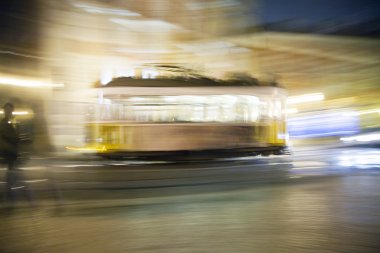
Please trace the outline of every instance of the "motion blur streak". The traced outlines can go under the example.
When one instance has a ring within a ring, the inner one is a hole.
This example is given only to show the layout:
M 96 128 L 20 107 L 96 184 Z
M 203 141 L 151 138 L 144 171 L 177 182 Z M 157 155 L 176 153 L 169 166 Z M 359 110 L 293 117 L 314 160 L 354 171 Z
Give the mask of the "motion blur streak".
M 22 79 L 7 77 L 0 77 L 0 84 L 7 85 L 17 86 L 26 87 L 64 87 L 64 84 L 53 84 L 47 83 L 43 81 L 35 80 Z
M 324 100 L 324 94 L 320 93 L 315 93 L 313 94 L 307 94 L 296 96 L 290 97 L 287 99 L 287 103 L 290 104 L 297 104 L 301 103 L 319 101 Z
M 321 0 L 315 1 L 235 0 L 0 0 L 0 253 L 36 253 L 159 252 L 286 253 L 379 252 L 380 222 L 380 0 Z

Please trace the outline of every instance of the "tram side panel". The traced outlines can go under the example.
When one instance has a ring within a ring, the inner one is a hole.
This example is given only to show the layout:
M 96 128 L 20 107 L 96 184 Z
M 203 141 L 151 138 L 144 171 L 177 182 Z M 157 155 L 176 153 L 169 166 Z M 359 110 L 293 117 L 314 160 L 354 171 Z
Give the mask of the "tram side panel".
M 108 124 L 91 123 L 86 126 L 91 135 L 91 140 L 89 140 L 89 145 L 104 153 L 121 152 L 147 152 L 199 150 L 234 149 L 248 148 L 253 150 L 273 147 L 274 150 L 285 145 L 284 140 L 278 139 L 278 128 L 277 123 L 272 125 L 250 125 L 194 124 Z

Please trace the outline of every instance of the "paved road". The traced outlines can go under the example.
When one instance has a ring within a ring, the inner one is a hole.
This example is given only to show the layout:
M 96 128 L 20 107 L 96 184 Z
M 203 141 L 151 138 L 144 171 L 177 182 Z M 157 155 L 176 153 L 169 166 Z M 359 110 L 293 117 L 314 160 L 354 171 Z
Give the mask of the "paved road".
M 288 166 L 288 159 L 254 158 L 241 158 L 228 161 L 215 161 L 211 163 L 174 165 L 170 164 L 138 165 L 134 162 L 128 165 L 121 163 L 99 165 L 99 162 L 85 166 L 77 162 L 53 163 L 46 167 L 54 168 L 57 184 L 63 187 L 63 204 L 58 206 L 50 197 L 39 198 L 37 207 L 32 208 L 25 203 L 10 211 L 3 208 L 1 213 L 0 252 L 212 252 L 379 252 L 380 224 L 380 172 L 378 168 L 380 156 L 377 150 L 363 149 L 338 150 L 301 150 L 292 159 L 292 167 Z M 42 169 L 34 165 L 27 170 L 28 178 Z M 135 184 L 121 183 L 127 175 Z M 44 182 L 31 182 L 42 187 L 35 187 L 40 194 Z M 49 174 L 45 174 L 47 182 L 53 178 Z M 114 182 L 120 182 L 119 187 L 112 187 Z M 72 181 L 79 176 L 80 180 Z
M 291 178 L 296 177 L 335 175 L 371 170 L 380 167 L 380 150 L 361 148 L 346 148 L 344 149 L 308 149 L 296 150 L 292 156 L 272 157 L 248 157 L 221 159 L 206 162 L 186 163 L 181 163 L 166 161 L 112 161 L 89 158 L 80 160 L 55 159 L 35 159 L 21 167 L 24 175 L 30 186 L 37 189 L 46 188 L 48 183 L 56 182 L 61 189 L 104 189 L 137 188 L 205 184 L 222 182 L 261 181 L 270 181 L 281 180 L 284 175 Z M 0 184 L 5 182 L 5 169 L 0 167 Z

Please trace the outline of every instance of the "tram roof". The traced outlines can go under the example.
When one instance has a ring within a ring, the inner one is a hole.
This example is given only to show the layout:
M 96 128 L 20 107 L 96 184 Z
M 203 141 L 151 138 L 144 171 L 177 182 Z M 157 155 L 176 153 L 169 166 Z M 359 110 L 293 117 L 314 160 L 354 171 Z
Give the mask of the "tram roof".
M 96 86 L 97 88 L 116 87 L 219 87 L 230 87 L 253 86 L 271 86 L 278 87 L 278 83 L 266 84 L 259 82 L 256 78 L 244 79 L 222 80 L 206 78 L 205 77 L 199 78 L 166 78 L 146 79 L 127 77 L 120 77 L 114 79 L 108 83 L 104 85 L 97 83 Z

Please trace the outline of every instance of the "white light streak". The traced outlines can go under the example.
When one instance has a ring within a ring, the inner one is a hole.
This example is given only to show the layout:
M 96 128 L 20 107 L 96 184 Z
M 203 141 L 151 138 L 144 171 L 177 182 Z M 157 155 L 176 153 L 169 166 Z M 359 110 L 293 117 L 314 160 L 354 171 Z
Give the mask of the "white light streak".
M 187 9 L 195 11 L 199 11 L 204 9 L 219 8 L 229 8 L 237 6 L 240 4 L 238 1 L 232 0 L 216 0 L 218 1 L 213 1 L 201 2 L 203 1 L 187 3 L 186 6 Z
M 74 3 L 74 6 L 78 8 L 80 8 L 87 12 L 97 14 L 104 14 L 121 16 L 136 17 L 141 16 L 141 14 L 127 10 L 123 9 L 109 8 L 101 7 L 87 4 L 79 3 Z
M 355 142 L 353 141 L 362 142 L 367 142 L 376 141 L 380 140 L 380 133 L 376 133 L 372 134 L 366 134 L 349 137 L 346 137 L 340 138 L 341 141 L 346 142 Z
M 373 109 L 360 111 L 356 112 L 349 112 L 344 114 L 344 115 L 355 116 L 367 114 L 378 113 L 380 114 L 380 108 L 376 108 L 378 109 Z
M 15 115 L 27 115 L 30 113 L 27 111 L 16 111 L 11 114 Z M 0 114 L 3 114 L 5 112 L 1 111 L 0 110 Z
M 306 94 L 297 96 L 293 96 L 288 98 L 287 101 L 288 104 L 294 104 L 307 103 L 312 102 L 321 101 L 325 99 L 325 97 L 323 93 L 313 93 L 309 94 Z
M 181 44 L 177 45 L 177 47 L 185 51 L 192 52 L 203 52 L 207 50 L 224 50 L 231 49 L 236 47 L 236 44 L 230 43 L 232 42 L 222 41 L 210 41 L 208 42 L 195 43 L 187 44 Z
M 58 84 L 48 83 L 43 81 L 37 80 L 28 79 L 24 79 L 9 77 L 0 77 L 0 84 L 13 86 L 28 87 L 36 88 L 39 87 L 64 87 L 64 84 Z
M 288 108 L 290 109 L 286 109 L 286 113 L 289 114 L 293 114 L 298 113 L 298 109 L 296 108 Z
M 169 32 L 175 30 L 183 30 L 178 26 L 164 21 L 158 20 L 132 20 L 117 18 L 110 18 L 109 20 L 114 23 L 121 25 L 133 31 L 142 32 Z
M 352 154 L 348 156 L 344 155 L 339 157 L 339 162 L 337 163 L 341 166 L 348 167 L 356 166 L 360 167 L 364 166 L 364 168 L 378 167 L 380 163 L 380 155 L 378 152 L 372 153 L 371 152 L 367 154 Z
M 37 179 L 35 180 L 26 180 L 23 182 L 30 183 L 35 183 L 48 181 L 48 179 Z
M 126 53 L 146 54 L 166 54 L 175 52 L 176 51 L 165 49 L 158 49 L 140 48 L 117 48 L 113 51 L 119 52 Z

